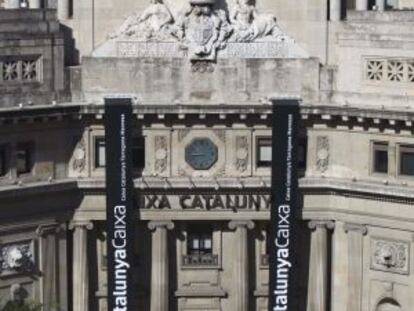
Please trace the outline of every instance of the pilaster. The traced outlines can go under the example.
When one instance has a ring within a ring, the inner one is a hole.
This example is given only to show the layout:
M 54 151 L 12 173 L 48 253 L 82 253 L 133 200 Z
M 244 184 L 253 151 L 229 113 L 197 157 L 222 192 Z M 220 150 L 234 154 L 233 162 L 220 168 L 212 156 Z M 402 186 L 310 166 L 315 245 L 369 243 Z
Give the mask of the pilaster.
M 333 221 L 315 220 L 308 223 L 308 227 L 312 230 L 311 237 L 310 270 L 309 271 L 308 296 L 307 307 L 307 311 L 327 311 L 328 286 L 328 277 L 329 273 L 328 260 L 328 229 L 334 229 L 335 225 Z
M 85 222 L 73 222 L 69 225 L 69 229 L 73 231 L 73 310 L 82 311 L 89 311 L 89 302 L 88 298 L 89 292 L 89 282 L 88 259 L 88 230 L 93 230 L 93 224 L 90 222 Z
M 152 259 L 151 282 L 151 304 L 150 311 L 168 311 L 169 283 L 168 274 L 169 276 L 168 249 L 168 244 L 167 231 L 174 229 L 174 223 L 167 221 L 152 221 L 148 223 L 148 227 L 152 232 Z
M 347 223 L 344 225 L 344 229 L 348 236 L 348 288 L 347 311 L 361 311 L 362 292 L 363 270 L 363 236 L 367 234 L 368 231 L 366 225 L 352 224 Z
M 242 311 L 246 311 L 250 309 L 248 304 L 249 300 L 249 280 L 248 278 L 249 274 L 248 251 L 248 230 L 252 230 L 255 226 L 252 221 L 232 221 L 227 225 L 231 230 L 235 230 L 235 237 L 237 245 L 236 248 L 236 259 L 234 262 L 234 272 L 235 282 L 234 282 L 236 289 L 235 293 L 236 301 L 235 310 Z

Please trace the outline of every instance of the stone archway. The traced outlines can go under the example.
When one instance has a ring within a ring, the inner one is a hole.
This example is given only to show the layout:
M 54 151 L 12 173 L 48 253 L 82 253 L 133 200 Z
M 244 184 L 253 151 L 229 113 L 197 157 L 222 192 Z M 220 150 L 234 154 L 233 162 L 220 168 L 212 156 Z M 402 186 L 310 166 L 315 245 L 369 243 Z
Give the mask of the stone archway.
M 401 307 L 395 300 L 387 298 L 380 301 L 380 302 L 377 306 L 376 311 L 402 311 L 402 309 Z

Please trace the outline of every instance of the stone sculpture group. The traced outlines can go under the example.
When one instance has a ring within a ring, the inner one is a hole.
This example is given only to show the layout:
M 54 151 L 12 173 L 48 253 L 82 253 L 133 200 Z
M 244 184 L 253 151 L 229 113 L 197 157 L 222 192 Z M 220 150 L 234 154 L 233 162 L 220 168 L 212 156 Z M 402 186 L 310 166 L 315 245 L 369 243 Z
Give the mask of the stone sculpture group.
M 276 19 L 273 15 L 259 13 L 254 5 L 250 4 L 250 0 L 238 0 L 229 17 L 224 10 L 215 8 L 215 0 L 190 0 L 190 7 L 187 11 L 175 18 L 163 0 L 150 0 L 151 4 L 141 13 L 136 13 L 126 19 L 118 31 L 111 35 L 110 39 L 122 39 L 149 42 L 180 42 L 183 49 L 187 50 L 190 58 L 201 59 L 215 59 L 217 51 L 226 47 L 227 42 L 243 42 L 247 43 L 261 41 L 283 41 L 288 39 L 277 26 Z

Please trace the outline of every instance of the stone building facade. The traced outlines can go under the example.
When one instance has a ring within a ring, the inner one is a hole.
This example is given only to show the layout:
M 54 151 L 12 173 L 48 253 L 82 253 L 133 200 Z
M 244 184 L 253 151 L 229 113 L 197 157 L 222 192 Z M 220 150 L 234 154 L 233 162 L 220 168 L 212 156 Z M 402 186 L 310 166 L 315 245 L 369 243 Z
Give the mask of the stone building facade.
M 319 311 L 408 311 L 414 302 L 414 213 L 414 141 L 413 137 L 414 103 L 414 4 L 412 0 L 387 1 L 265 0 L 249 1 L 223 0 L 124 0 L 120 1 L 32 0 L 25 1 L 3 0 L 0 17 L 0 306 L 12 298 L 40 302 L 45 310 L 106 311 L 105 185 L 104 98 L 121 94 L 133 98 L 134 126 L 133 151 L 135 202 L 137 213 L 134 270 L 137 309 L 156 311 L 267 311 L 268 281 L 268 234 L 270 212 L 271 97 L 292 97 L 301 98 L 301 120 L 299 149 L 300 189 L 300 256 L 294 259 L 299 268 L 296 310 Z

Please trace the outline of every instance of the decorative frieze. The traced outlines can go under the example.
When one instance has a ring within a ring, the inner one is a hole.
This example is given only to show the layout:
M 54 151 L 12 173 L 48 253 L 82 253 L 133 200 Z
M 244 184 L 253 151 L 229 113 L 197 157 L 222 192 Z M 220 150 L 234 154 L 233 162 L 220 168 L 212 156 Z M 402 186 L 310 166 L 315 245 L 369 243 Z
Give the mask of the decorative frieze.
M 366 59 L 365 72 L 365 79 L 370 82 L 385 83 L 414 83 L 414 59 L 401 59 L 397 58 L 393 59 L 391 58 L 389 59 Z
M 371 239 L 371 269 L 402 274 L 409 274 L 409 242 L 381 239 Z
M 40 82 L 41 78 L 41 58 L 38 56 L 22 57 L 14 56 L 0 59 L 0 84 L 17 83 Z
M 33 272 L 35 265 L 34 252 L 34 248 L 33 241 L 28 241 L 11 244 L 6 244 L 1 246 L 0 251 L 0 277 L 5 276 L 13 275 L 14 274 L 29 273 Z
M 316 164 L 317 170 L 321 172 L 325 172 L 328 168 L 329 164 L 330 152 L 330 147 L 329 140 L 327 136 L 318 136 L 317 138 L 316 159 Z

